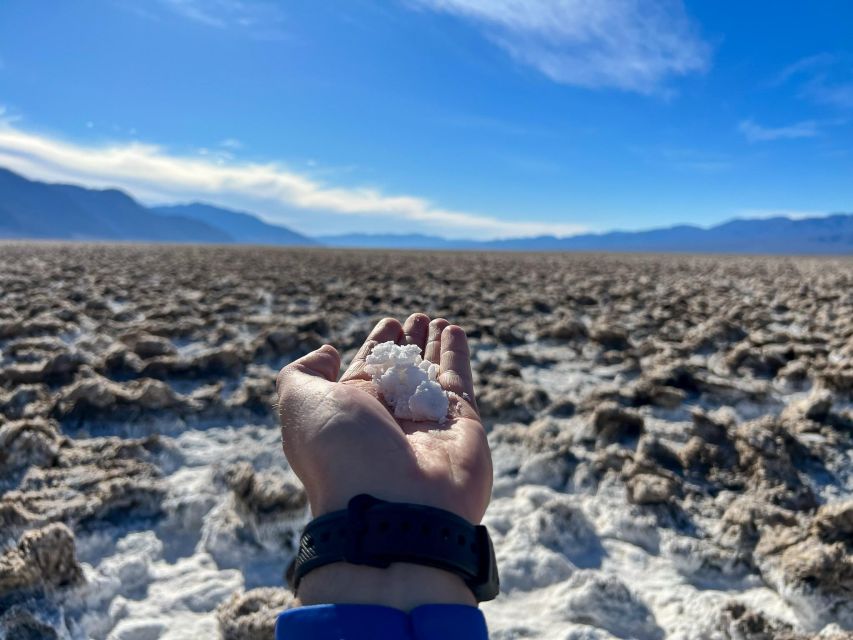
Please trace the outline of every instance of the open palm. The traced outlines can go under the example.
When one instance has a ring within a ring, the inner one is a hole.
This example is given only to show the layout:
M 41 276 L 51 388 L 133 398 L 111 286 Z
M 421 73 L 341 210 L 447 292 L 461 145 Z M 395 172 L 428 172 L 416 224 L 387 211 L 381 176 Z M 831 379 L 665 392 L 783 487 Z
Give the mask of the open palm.
M 279 410 L 284 451 L 292 467 L 305 486 L 314 516 L 344 508 L 351 497 L 362 492 L 386 500 L 424 504 L 452 511 L 476 524 L 481 520 L 489 501 L 492 479 L 491 457 L 484 429 L 477 412 L 467 340 L 464 331 L 441 318 L 432 321 L 424 314 L 412 314 L 402 326 L 395 318 L 379 321 L 339 381 L 340 355 L 331 345 L 324 346 L 283 368 L 277 379 Z M 443 424 L 395 419 L 365 369 L 365 358 L 378 343 L 418 344 L 425 359 L 440 365 L 438 381 L 450 396 L 449 417 Z

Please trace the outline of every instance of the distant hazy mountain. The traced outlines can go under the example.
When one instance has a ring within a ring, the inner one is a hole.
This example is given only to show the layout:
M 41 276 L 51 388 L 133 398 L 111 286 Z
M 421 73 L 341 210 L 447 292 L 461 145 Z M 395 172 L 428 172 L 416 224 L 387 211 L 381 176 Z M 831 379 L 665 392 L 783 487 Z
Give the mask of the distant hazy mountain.
M 290 245 L 317 245 L 317 241 L 295 232 L 285 227 L 266 223 L 252 214 L 235 211 L 201 203 L 192 203 L 180 205 L 152 207 L 150 210 L 160 215 L 184 217 L 203 222 L 228 234 L 235 242 L 247 244 Z
M 225 232 L 199 221 L 176 216 L 157 216 L 124 193 L 115 189 L 95 190 L 70 185 L 52 184 L 29 180 L 8 170 L 0 169 L 0 237 L 15 238 L 129 240 L 165 242 L 230 242 L 231 238 Z
M 783 217 L 764 219 L 736 219 L 707 229 L 688 225 L 634 232 L 617 231 L 599 234 L 585 234 L 567 237 L 544 236 L 487 241 L 450 240 L 439 237 L 414 234 L 410 235 L 385 235 L 355 234 L 317 237 L 321 242 L 330 246 L 374 248 L 462 249 L 537 251 L 689 252 L 777 254 L 853 254 L 853 214 L 836 214 L 828 216 L 795 220 Z
M 115 189 L 97 190 L 77 186 L 33 181 L 0 167 L 0 238 L 22 238 L 206 243 L 232 243 L 296 245 L 315 245 L 315 241 L 283 227 L 268 224 L 251 215 L 197 203 L 152 209 L 146 208 L 124 192 Z
M 561 238 L 548 237 L 504 240 L 488 243 L 490 248 L 524 250 L 578 250 L 601 251 L 674 252 L 742 253 L 769 254 L 853 254 L 853 214 L 837 214 L 824 217 L 794 220 L 784 217 L 764 219 L 737 219 L 706 229 L 688 225 L 634 232 L 612 232 L 600 234 L 587 234 Z
M 309 238 L 284 227 L 269 224 L 250 214 L 199 203 L 146 208 L 125 193 L 116 189 L 96 190 L 75 186 L 32 181 L 0 167 L 0 238 L 87 239 L 165 242 L 234 243 L 280 245 L 321 245 L 341 247 L 462 250 L 684 252 L 778 254 L 832 254 L 853 255 L 853 213 L 794 220 L 783 217 L 764 219 L 736 219 L 707 229 L 688 225 L 634 232 L 619 231 L 563 237 L 547 236 L 489 241 L 455 240 L 420 234 L 357 234 L 331 235 Z
M 316 239 L 323 245 L 333 247 L 366 248 L 428 249 L 462 249 L 483 244 L 472 240 L 451 240 L 440 237 L 420 234 L 379 234 L 351 233 L 353 234 L 329 235 L 317 236 Z

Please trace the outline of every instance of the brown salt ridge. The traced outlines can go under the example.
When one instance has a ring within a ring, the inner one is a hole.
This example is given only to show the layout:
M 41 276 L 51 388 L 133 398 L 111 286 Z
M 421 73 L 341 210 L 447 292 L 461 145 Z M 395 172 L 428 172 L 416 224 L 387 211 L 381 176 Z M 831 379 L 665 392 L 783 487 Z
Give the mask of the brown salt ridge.
M 0 635 L 37 627 L 45 638 L 58 637 L 83 611 L 70 606 L 57 624 L 38 613 L 71 597 L 85 579 L 75 552 L 75 539 L 131 521 L 152 527 L 168 508 L 173 440 L 180 432 L 218 425 L 261 425 L 274 430 L 274 372 L 283 364 L 328 341 L 350 358 L 375 320 L 420 311 L 461 324 L 471 337 L 479 404 L 497 460 L 496 502 L 487 516 L 505 566 L 506 595 L 484 610 L 497 637 L 553 637 L 534 621 L 502 614 L 539 588 L 564 603 L 549 624 L 575 629 L 591 627 L 623 638 L 618 615 L 630 616 L 642 638 L 690 637 L 691 611 L 674 616 L 647 590 L 585 561 L 610 551 L 608 535 L 636 545 L 655 558 L 667 558 L 689 584 L 725 579 L 733 597 L 719 600 L 697 633 L 724 638 L 842 638 L 853 628 L 853 326 L 853 259 L 555 254 L 375 252 L 241 248 L 2 243 L 0 249 L 0 517 Z M 302 489 L 244 461 L 233 463 L 214 477 L 233 502 L 233 517 L 251 541 L 263 527 L 290 521 L 306 507 Z M 222 600 L 216 615 L 223 638 L 236 639 L 270 632 L 276 615 L 292 598 L 281 582 Z M 648 532 L 607 534 L 590 501 L 614 495 Z M 533 540 L 554 572 L 526 576 L 515 564 L 526 560 L 511 553 L 514 531 Z M 767 589 L 785 610 L 784 619 L 736 597 L 738 580 Z M 503 526 L 501 514 L 513 500 L 528 500 L 542 521 Z M 292 539 L 277 549 L 285 564 L 293 554 Z M 601 609 L 609 596 L 617 609 Z

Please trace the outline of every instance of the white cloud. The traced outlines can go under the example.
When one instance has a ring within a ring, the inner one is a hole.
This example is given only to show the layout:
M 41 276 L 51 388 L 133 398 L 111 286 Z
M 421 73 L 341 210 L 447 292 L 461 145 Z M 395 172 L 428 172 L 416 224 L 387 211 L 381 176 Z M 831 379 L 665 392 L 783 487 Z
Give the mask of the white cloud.
M 373 187 L 342 188 L 326 184 L 273 163 L 242 163 L 223 158 L 221 154 L 187 156 L 175 155 L 156 145 L 126 142 L 97 147 L 72 143 L 18 129 L 0 120 L 0 165 L 36 179 L 69 181 L 95 187 L 119 187 L 148 202 L 199 199 L 255 211 L 271 222 L 303 223 L 321 214 L 329 221 L 329 231 L 334 231 L 334 217 L 356 216 L 387 220 L 386 232 L 426 231 L 450 237 L 472 237 L 485 238 L 531 235 L 547 233 L 565 235 L 586 230 L 579 225 L 530 221 L 508 221 L 485 215 L 442 208 L 421 197 L 406 195 L 388 195 Z
M 820 132 L 818 123 L 814 121 L 810 120 L 779 127 L 765 127 L 757 123 L 750 119 L 746 119 L 738 124 L 738 129 L 746 138 L 750 142 L 757 142 L 770 141 L 782 139 L 791 139 L 808 138 L 818 136 Z
M 813 82 L 810 86 L 808 90 L 816 101 L 844 110 L 853 109 L 853 82 L 831 84 L 822 79 Z
M 669 78 L 707 70 L 710 64 L 711 47 L 701 39 L 687 15 L 681 0 L 412 0 L 416 5 L 468 19 L 482 27 L 487 37 L 520 62 L 535 68 L 556 82 L 590 88 L 608 87 L 648 94 L 664 92 Z
M 826 211 L 816 210 L 767 209 L 742 209 L 737 212 L 738 217 L 754 219 L 762 219 L 780 217 L 784 217 L 795 220 L 827 216 Z
M 771 83 L 771 86 L 779 86 L 795 79 L 800 80 L 800 97 L 806 97 L 815 102 L 844 110 L 853 109 L 853 82 L 850 75 L 850 55 L 843 56 L 825 52 L 800 59 L 782 70 Z
M 284 14 L 280 5 L 273 1 L 257 0 L 160 0 L 161 5 L 170 11 L 203 26 L 218 29 L 239 29 L 255 37 L 276 39 L 284 35 L 280 28 L 284 21 Z
M 235 138 L 226 138 L 219 142 L 219 146 L 230 149 L 235 150 L 242 148 L 242 144 L 241 141 Z
M 811 75 L 816 69 L 820 69 L 832 64 L 836 61 L 836 56 L 826 52 L 825 52 L 802 58 L 787 66 L 772 79 L 770 83 L 771 86 L 778 86 L 786 83 L 793 78 L 804 74 Z
M 722 172 L 731 169 L 734 163 L 732 158 L 727 154 L 702 149 L 662 147 L 657 149 L 659 156 L 667 165 L 680 170 L 709 174 Z
M 10 112 L 9 108 L 2 104 L 0 104 L 0 127 L 9 126 L 13 123 L 18 121 L 22 119 L 20 115 L 11 113 Z

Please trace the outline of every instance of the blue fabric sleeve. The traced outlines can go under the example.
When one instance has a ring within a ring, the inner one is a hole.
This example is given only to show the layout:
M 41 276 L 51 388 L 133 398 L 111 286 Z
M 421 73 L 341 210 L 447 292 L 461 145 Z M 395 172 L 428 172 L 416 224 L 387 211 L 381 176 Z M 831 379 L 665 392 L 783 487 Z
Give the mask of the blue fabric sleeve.
M 478 608 L 464 605 L 425 605 L 415 608 L 409 614 L 397 609 L 376 605 L 328 604 L 301 607 L 289 610 L 279 615 L 276 626 L 275 640 L 472 640 L 488 640 L 488 634 L 484 616 Z

